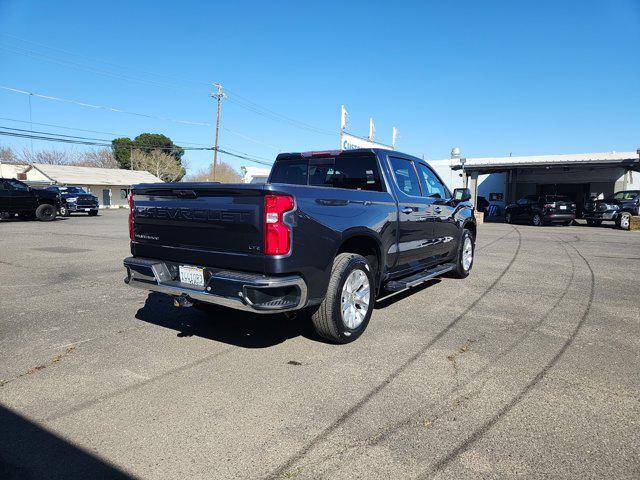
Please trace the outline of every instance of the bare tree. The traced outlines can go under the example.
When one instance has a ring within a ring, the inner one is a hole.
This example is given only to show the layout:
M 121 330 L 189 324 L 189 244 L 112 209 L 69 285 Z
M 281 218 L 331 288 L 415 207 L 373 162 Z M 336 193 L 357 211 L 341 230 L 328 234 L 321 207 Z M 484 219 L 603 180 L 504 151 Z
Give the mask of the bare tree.
M 74 163 L 75 165 L 91 167 L 117 169 L 119 166 L 110 148 L 105 148 L 98 150 L 90 150 L 79 155 L 77 160 Z
M 0 162 L 7 164 L 19 164 L 23 163 L 19 157 L 14 151 L 11 147 L 0 146 Z
M 23 148 L 21 156 L 22 162 L 31 164 L 36 163 L 52 165 L 66 165 L 75 163 L 78 159 L 78 155 L 74 152 L 66 150 L 59 150 L 53 149 L 34 151 L 27 148 Z
M 135 170 L 144 170 L 149 172 L 166 182 L 170 182 L 177 181 L 184 176 L 184 169 L 173 156 L 166 154 L 159 150 L 154 150 L 147 154 L 139 150 L 133 150 L 131 156 L 131 162 Z
M 223 183 L 241 183 L 241 175 L 228 163 L 221 161 L 217 163 L 215 181 Z M 214 181 L 212 165 L 210 167 L 190 175 L 184 179 L 187 181 L 196 182 L 207 182 Z

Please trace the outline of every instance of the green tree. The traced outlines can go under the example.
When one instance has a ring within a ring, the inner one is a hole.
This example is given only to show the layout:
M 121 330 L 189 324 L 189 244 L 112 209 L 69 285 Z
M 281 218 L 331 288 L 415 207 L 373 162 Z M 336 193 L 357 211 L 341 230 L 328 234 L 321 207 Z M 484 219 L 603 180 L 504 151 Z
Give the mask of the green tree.
M 162 152 L 172 156 L 181 164 L 181 159 L 184 153 L 184 149 L 174 144 L 174 142 L 168 137 L 162 134 L 142 133 L 133 140 L 133 147 L 140 150 L 145 153 L 148 154 L 155 150 L 161 150 Z
M 124 169 L 131 169 L 131 154 L 133 143 L 131 139 L 127 137 L 115 138 L 117 139 L 112 140 L 112 148 L 113 154 L 117 162 L 119 168 Z

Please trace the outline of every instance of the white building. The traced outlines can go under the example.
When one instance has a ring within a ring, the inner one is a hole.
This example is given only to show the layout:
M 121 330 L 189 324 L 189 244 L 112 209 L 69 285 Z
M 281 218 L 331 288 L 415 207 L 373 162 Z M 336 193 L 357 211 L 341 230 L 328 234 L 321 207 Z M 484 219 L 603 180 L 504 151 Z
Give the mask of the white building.
M 270 168 L 265 168 L 249 166 L 241 166 L 242 178 L 242 183 L 266 183 L 270 173 Z
M 575 201 L 580 212 L 583 203 L 591 197 L 606 196 L 621 190 L 640 189 L 640 151 L 636 151 L 549 155 L 472 158 L 465 158 L 455 151 L 451 159 L 428 161 L 451 189 L 467 185 L 472 191 L 472 197 L 483 196 L 492 204 L 497 205 L 501 212 L 505 205 L 513 202 L 525 195 L 544 194 L 566 195 Z
M 162 180 L 146 171 L 85 167 L 70 165 L 50 165 L 46 164 L 16 165 L 2 164 L 0 168 L 0 177 L 9 178 L 15 178 L 33 186 L 42 187 L 50 185 L 73 186 L 82 187 L 96 196 L 101 208 L 118 208 L 122 206 L 127 206 L 127 196 L 132 185 L 142 183 L 162 183 Z

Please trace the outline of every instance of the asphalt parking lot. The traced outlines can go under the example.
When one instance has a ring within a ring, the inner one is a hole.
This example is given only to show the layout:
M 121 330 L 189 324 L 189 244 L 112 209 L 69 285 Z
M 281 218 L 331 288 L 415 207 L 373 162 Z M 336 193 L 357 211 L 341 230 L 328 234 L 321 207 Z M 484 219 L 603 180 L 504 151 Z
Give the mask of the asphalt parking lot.
M 108 211 L 97 217 L 76 216 L 49 223 L 0 221 L 0 478 L 280 478 L 640 478 L 640 234 L 607 228 L 514 226 L 488 223 L 480 227 L 474 270 L 468 280 L 443 279 L 379 303 L 364 337 L 346 347 L 319 342 L 304 325 L 283 316 L 263 317 L 223 310 L 175 309 L 168 299 L 124 286 L 122 260 L 128 253 L 127 211 Z

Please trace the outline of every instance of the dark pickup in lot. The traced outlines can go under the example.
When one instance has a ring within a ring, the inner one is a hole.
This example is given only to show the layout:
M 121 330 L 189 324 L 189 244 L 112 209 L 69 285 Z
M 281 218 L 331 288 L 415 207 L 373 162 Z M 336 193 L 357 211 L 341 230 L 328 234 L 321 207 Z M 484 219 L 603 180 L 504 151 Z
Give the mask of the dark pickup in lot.
M 602 200 L 592 200 L 586 203 L 584 208 L 583 217 L 590 226 L 598 226 L 604 221 L 612 221 L 620 228 L 626 230 L 630 229 L 632 215 L 640 215 L 640 190 L 629 190 L 617 192 L 610 196 Z
M 452 194 L 425 161 L 398 152 L 374 149 L 281 154 L 277 157 L 267 184 L 226 185 L 209 183 L 146 184 L 134 186 L 130 199 L 130 222 L 131 256 L 124 260 L 129 285 L 174 296 L 177 304 L 188 306 L 200 301 L 261 313 L 298 311 L 301 317 L 310 317 L 317 332 L 324 338 L 343 344 L 359 337 L 368 324 L 376 298 L 384 292 L 397 292 L 448 272 L 463 279 L 472 269 L 476 233 L 476 225 L 468 189 L 456 189 Z
M 60 194 L 60 199 L 59 214 L 65 217 L 69 216 L 73 213 L 86 213 L 90 216 L 96 216 L 98 213 L 99 206 L 97 197 L 85 191 L 83 188 L 74 186 L 51 186 L 46 189 Z
M 56 218 L 57 211 L 60 205 L 60 196 L 55 192 L 31 187 L 20 181 L 15 179 L 0 178 L 0 216 L 5 218 L 17 215 L 21 218 L 26 219 L 36 218 L 42 221 L 50 221 Z

